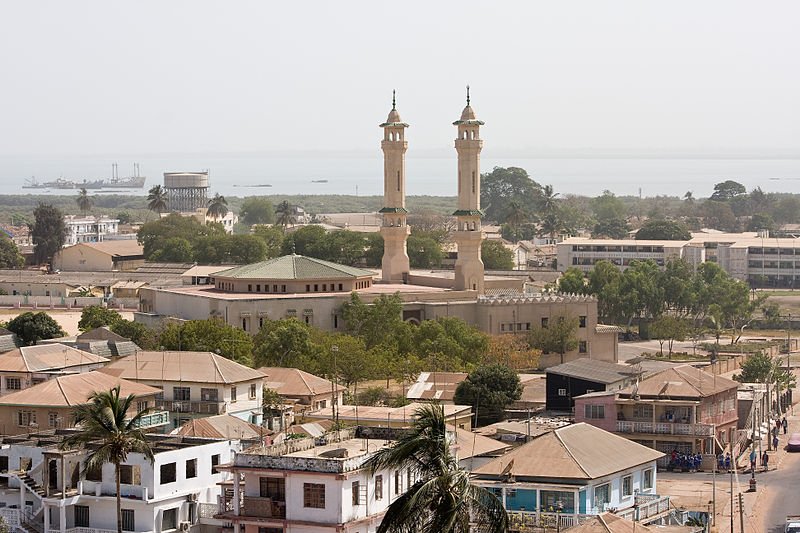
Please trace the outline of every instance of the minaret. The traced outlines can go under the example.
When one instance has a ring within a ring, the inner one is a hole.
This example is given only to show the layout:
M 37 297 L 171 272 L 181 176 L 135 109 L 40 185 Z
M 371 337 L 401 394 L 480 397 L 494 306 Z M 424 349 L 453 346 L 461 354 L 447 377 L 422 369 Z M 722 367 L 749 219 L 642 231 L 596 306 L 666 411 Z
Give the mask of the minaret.
M 483 143 L 479 136 L 480 128 L 485 122 L 477 120 L 474 112 L 470 105 L 469 85 L 467 88 L 467 104 L 462 112 L 460 120 L 453 123 L 458 129 L 458 136 L 454 143 L 458 156 L 458 208 L 453 214 L 457 219 L 457 228 L 453 237 L 459 247 L 455 267 L 455 290 L 475 290 L 483 294 L 484 284 L 484 265 L 481 259 L 481 244 L 483 236 L 481 226 L 481 218 L 483 213 L 480 209 L 480 154 Z
M 380 211 L 382 218 L 381 234 L 384 240 L 384 254 L 382 260 L 382 281 L 389 283 L 401 283 L 405 281 L 410 269 L 407 251 L 407 237 L 411 233 L 406 221 L 407 210 L 405 206 L 405 153 L 407 149 L 407 142 L 404 136 L 404 131 L 409 125 L 401 120 L 399 113 L 396 109 L 395 94 L 393 90 L 392 108 L 385 123 L 379 125 L 385 131 L 381 145 L 384 155 L 384 198 L 383 207 Z

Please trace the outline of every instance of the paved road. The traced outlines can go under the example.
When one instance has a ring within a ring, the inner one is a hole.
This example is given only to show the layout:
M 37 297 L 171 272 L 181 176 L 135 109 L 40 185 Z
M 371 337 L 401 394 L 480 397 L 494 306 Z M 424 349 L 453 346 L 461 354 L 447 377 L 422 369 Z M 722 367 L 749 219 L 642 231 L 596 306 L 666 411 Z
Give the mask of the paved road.
M 800 453 L 789 453 L 782 450 L 778 454 L 778 468 L 774 471 L 759 475 L 760 482 L 764 484 L 764 489 L 758 496 L 755 508 L 755 514 L 762 526 L 765 533 L 784 533 L 785 516 L 792 514 L 800 514 L 800 483 L 798 483 L 798 474 L 800 474 Z M 800 432 L 800 408 L 796 404 L 795 411 L 796 415 L 787 417 L 789 424 L 789 435 L 793 432 Z M 781 446 L 785 445 L 787 438 L 782 436 Z

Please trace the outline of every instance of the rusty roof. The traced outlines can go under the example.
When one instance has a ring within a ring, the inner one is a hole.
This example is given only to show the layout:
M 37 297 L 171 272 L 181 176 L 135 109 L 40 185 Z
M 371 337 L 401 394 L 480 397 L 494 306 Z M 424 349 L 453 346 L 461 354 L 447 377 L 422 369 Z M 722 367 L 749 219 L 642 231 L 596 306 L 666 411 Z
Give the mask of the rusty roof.
M 56 343 L 22 347 L 0 354 L 0 371 L 7 372 L 42 372 L 58 370 L 90 364 L 103 364 L 108 362 L 107 358 L 68 346 Z
M 227 384 L 263 379 L 264 375 L 258 371 L 211 352 L 173 351 L 141 351 L 134 354 L 121 358 L 107 366 L 103 370 L 127 379 L 145 381 L 181 381 L 202 383 Z
M 493 460 L 474 471 L 475 475 L 492 477 L 511 475 L 521 478 L 553 478 L 583 480 L 590 480 L 599 478 L 653 461 L 665 455 L 663 453 L 585 423 L 578 423 L 559 428 L 535 438 L 505 455 Z

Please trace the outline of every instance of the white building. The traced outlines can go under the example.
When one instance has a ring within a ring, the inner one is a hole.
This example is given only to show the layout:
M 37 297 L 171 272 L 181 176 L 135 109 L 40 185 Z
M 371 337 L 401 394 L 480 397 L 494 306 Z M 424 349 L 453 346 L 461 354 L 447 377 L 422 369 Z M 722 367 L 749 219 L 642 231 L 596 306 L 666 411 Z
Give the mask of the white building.
M 580 423 L 563 427 L 544 434 L 474 470 L 474 484 L 490 489 L 503 503 L 513 523 L 527 527 L 539 527 L 559 520 L 561 528 L 572 526 L 584 518 L 613 509 L 622 516 L 632 516 L 647 523 L 663 517 L 670 510 L 668 497 L 658 497 L 656 490 L 657 472 L 656 461 L 665 454 L 588 424 Z
M 388 506 L 416 480 L 411 471 L 380 470 L 371 476 L 364 467 L 365 462 L 396 435 L 393 429 L 359 427 L 341 431 L 341 440 L 318 445 L 311 438 L 287 441 L 281 444 L 237 453 L 232 465 L 221 467 L 233 473 L 233 479 L 244 478 L 241 484 L 234 483 L 230 492 L 223 487 L 218 519 L 233 523 L 235 533 L 261 533 L 268 531 L 294 533 L 375 532 Z
M 114 467 L 106 463 L 100 471 L 88 471 L 84 477 L 80 472 L 85 465 L 86 452 L 77 450 L 60 450 L 59 444 L 71 431 L 62 430 L 15 438 L 4 438 L 0 456 L 0 506 L 0 514 L 15 531 L 37 530 L 46 533 L 115 533 L 117 525 Z M 235 452 L 241 448 L 241 441 L 178 437 L 158 435 L 149 440 L 155 457 L 152 463 L 140 454 L 130 454 L 121 467 L 121 485 L 123 530 L 132 532 L 199 531 L 200 508 L 205 505 L 216 506 L 219 485 L 228 478 L 228 474 L 216 470 L 216 465 L 230 463 Z
M 727 233 L 708 231 L 693 234 L 689 241 L 623 240 L 571 238 L 557 244 L 557 269 L 562 272 L 573 266 L 587 272 L 599 261 L 608 261 L 624 270 L 635 260 L 652 260 L 662 267 L 671 259 L 682 258 L 695 268 L 705 261 L 717 263 L 734 278 L 759 286 L 782 287 L 793 287 L 800 284 L 800 260 L 795 261 L 795 256 L 800 254 L 800 238 L 770 238 L 767 232 Z
M 71 245 L 88 242 L 102 242 L 109 235 L 117 235 L 119 227 L 119 220 L 105 217 L 69 215 L 65 215 L 64 220 L 67 230 L 67 236 L 65 245 Z
M 262 407 L 263 387 L 265 376 L 260 372 L 210 352 L 144 351 L 114 361 L 103 370 L 129 380 L 146 384 L 162 389 L 163 393 L 156 401 L 156 407 L 170 412 L 173 428 L 178 428 L 193 418 L 223 414 L 230 414 L 255 424 L 260 424 L 262 419 Z

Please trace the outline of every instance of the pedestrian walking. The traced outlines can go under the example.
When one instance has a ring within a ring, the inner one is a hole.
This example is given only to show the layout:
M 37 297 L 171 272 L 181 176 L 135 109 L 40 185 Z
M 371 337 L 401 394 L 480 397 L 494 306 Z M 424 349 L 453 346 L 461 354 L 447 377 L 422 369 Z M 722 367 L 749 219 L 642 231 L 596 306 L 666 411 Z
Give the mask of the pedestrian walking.
M 785 416 L 782 418 L 782 422 L 783 434 L 786 435 L 788 430 L 788 424 L 786 419 Z
M 779 440 L 777 436 L 778 435 L 774 436 L 772 441 L 773 447 L 773 449 L 777 450 L 778 448 L 778 446 Z
M 757 453 L 753 447 L 749 456 L 750 461 L 751 471 L 755 472 L 756 469 Z
M 764 471 L 768 471 L 769 456 L 767 452 L 768 451 L 764 451 L 762 455 L 762 465 L 764 469 Z
M 724 466 L 726 471 L 730 472 L 731 468 L 731 457 L 729 453 L 725 454 L 724 462 Z

